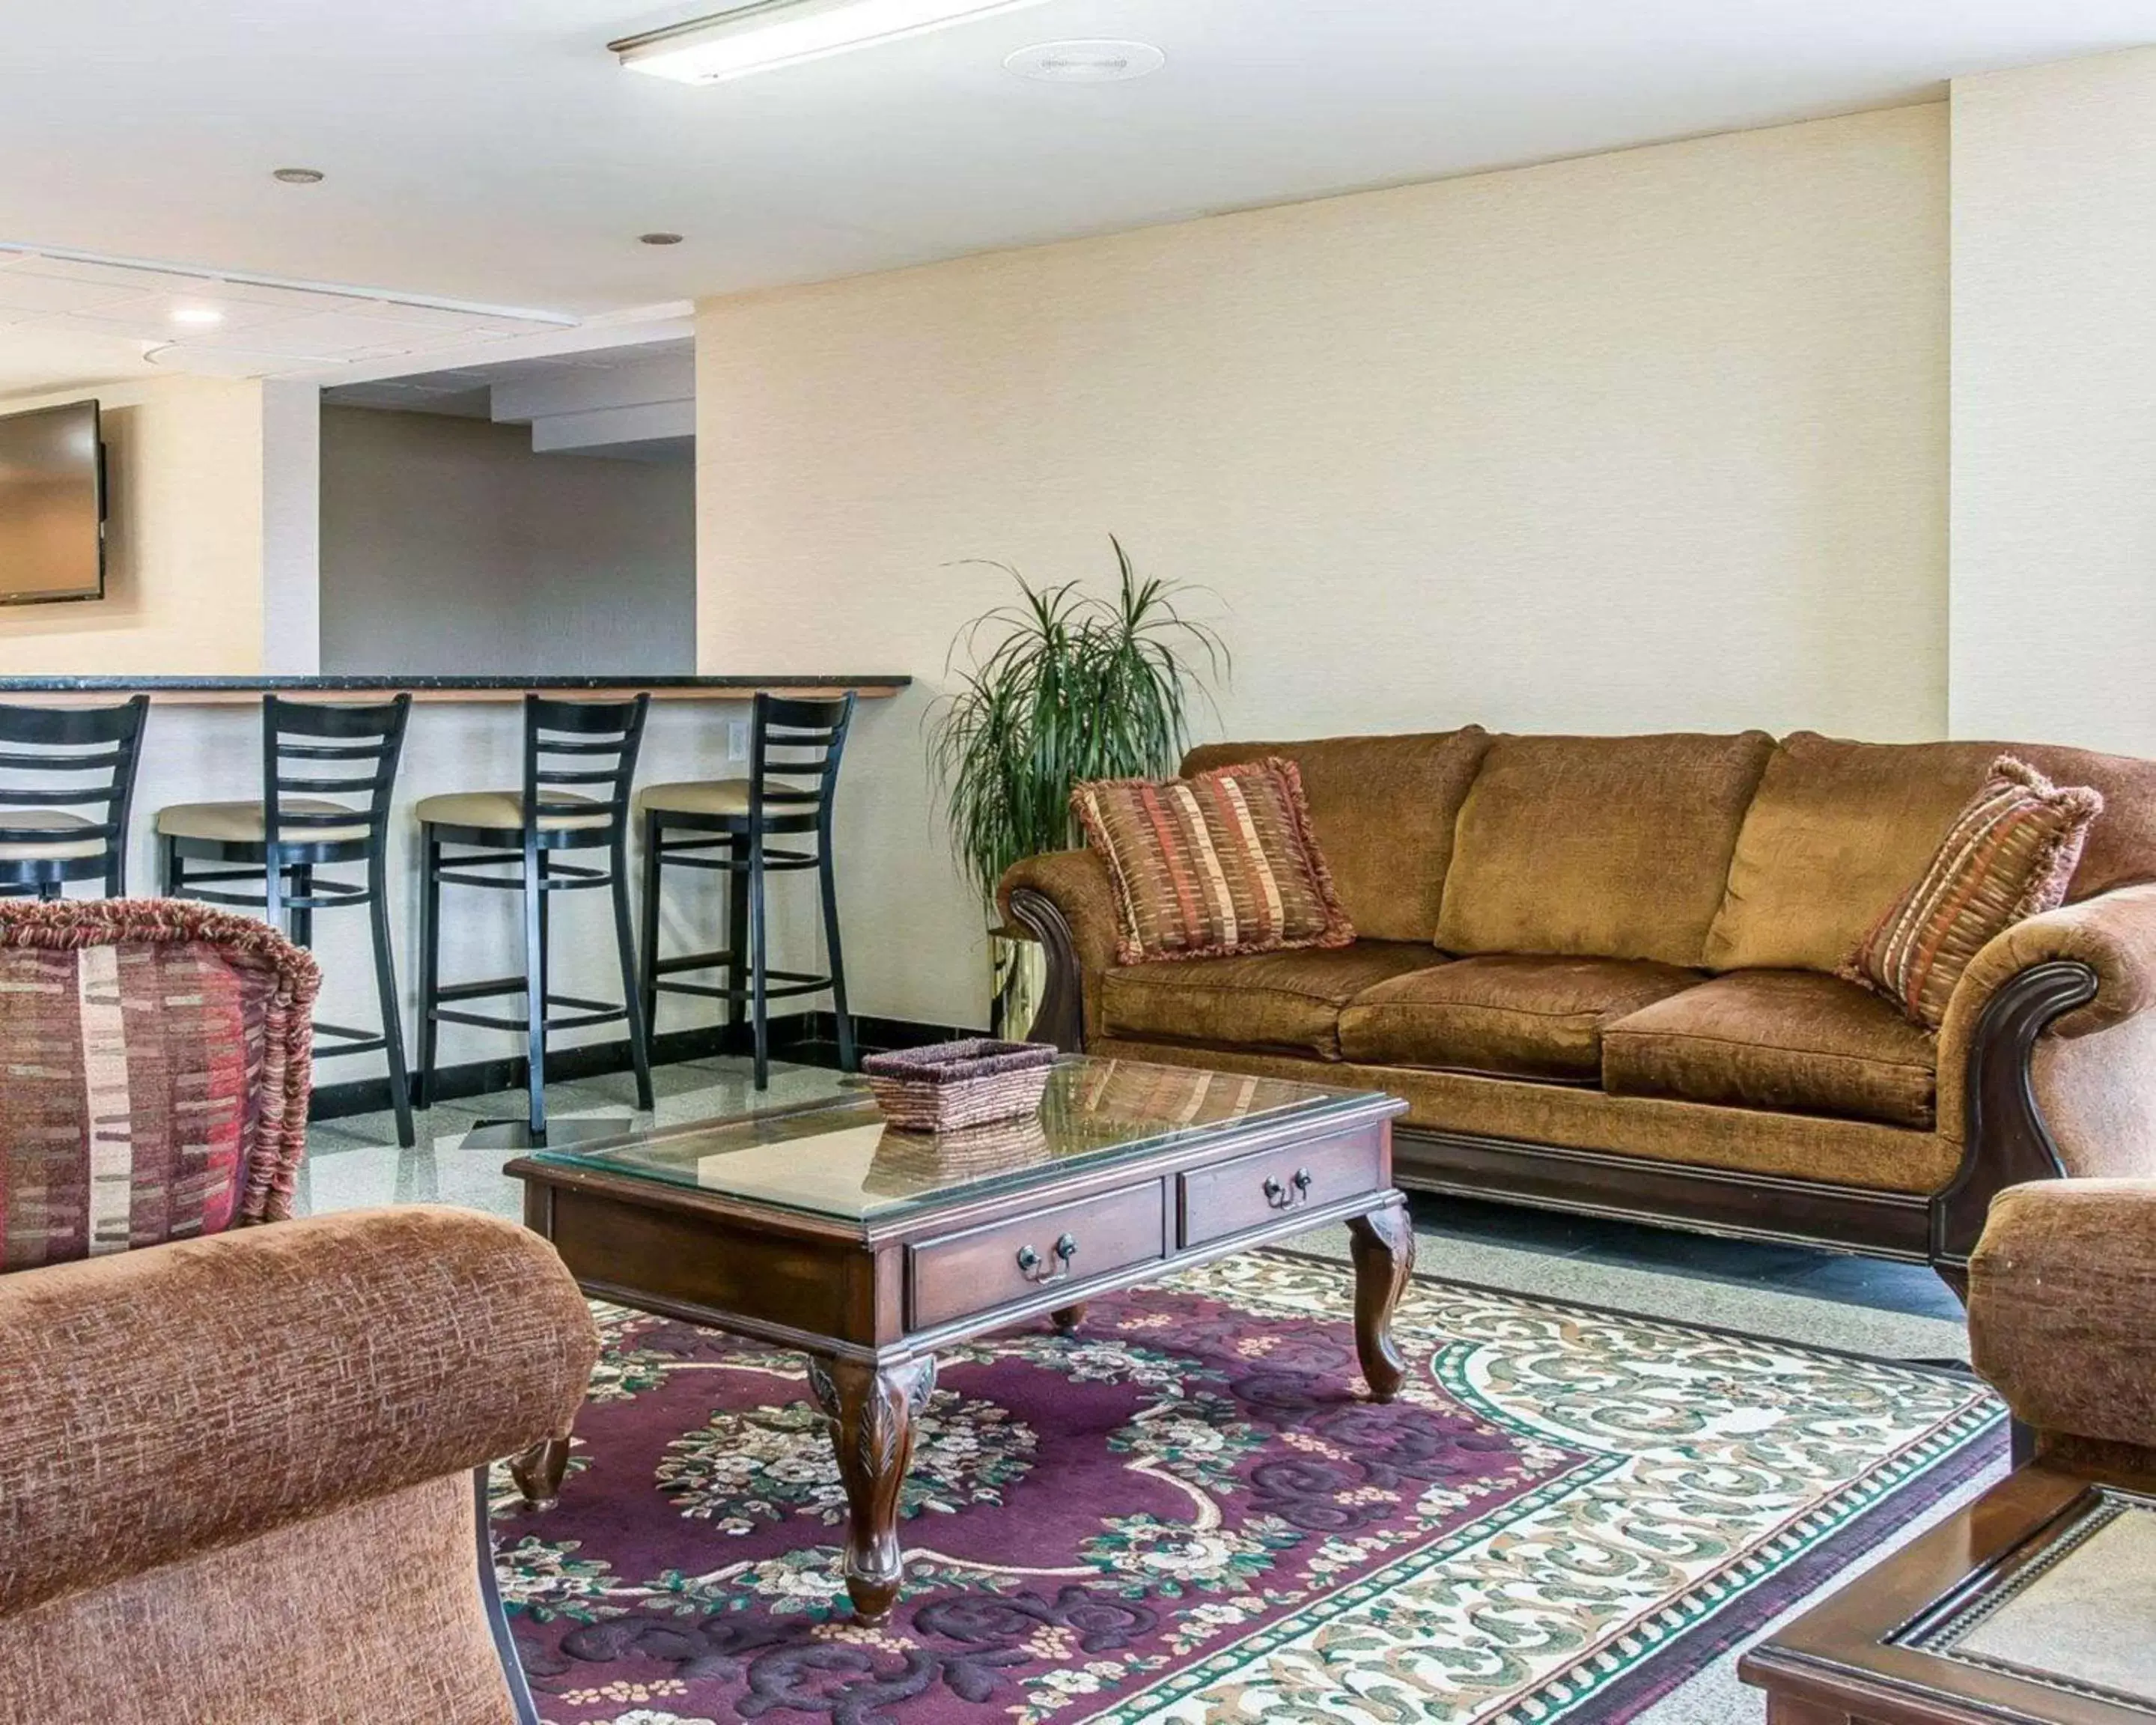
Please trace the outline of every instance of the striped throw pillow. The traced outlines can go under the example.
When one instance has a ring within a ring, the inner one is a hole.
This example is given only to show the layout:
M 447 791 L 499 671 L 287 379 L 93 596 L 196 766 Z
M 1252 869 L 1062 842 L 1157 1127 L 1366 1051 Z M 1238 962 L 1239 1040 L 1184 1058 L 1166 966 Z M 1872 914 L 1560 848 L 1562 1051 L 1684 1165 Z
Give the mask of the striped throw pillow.
M 1091 843 L 1106 861 L 1117 903 L 1120 962 L 1126 964 L 1352 944 L 1355 936 L 1312 831 L 1299 771 L 1292 762 L 1276 757 L 1168 781 L 1098 781 L 1079 785 L 1072 805 Z
M 2010 756 L 1994 761 L 1984 786 L 1958 814 L 1922 875 L 1875 926 L 1840 974 L 1893 1002 L 1911 1020 L 1932 1031 L 1939 1028 L 1959 978 L 1980 949 L 2002 930 L 2063 902 L 2091 824 L 2104 806 L 2101 794 L 2091 788 L 2056 787 L 2045 776 Z

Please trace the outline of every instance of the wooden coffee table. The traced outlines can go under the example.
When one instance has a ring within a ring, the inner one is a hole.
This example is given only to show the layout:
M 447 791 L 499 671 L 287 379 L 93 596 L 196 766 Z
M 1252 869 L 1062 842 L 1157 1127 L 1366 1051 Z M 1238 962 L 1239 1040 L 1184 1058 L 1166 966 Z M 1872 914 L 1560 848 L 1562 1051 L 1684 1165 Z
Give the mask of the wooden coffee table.
M 1058 1064 L 1038 1119 L 934 1137 L 888 1130 L 866 1096 L 529 1153 L 506 1166 L 526 1183 L 526 1215 L 593 1296 L 720 1328 L 805 1353 L 811 1389 L 829 1418 L 850 1512 L 844 1575 L 855 1613 L 871 1624 L 887 1617 L 901 1585 L 898 1501 L 913 1447 L 912 1420 L 934 1386 L 937 1351 L 1039 1317 L 1074 1330 L 1091 1299 L 1335 1221 L 1352 1229 L 1357 1349 L 1372 1395 L 1389 1401 L 1404 1376 L 1389 1326 L 1414 1255 L 1404 1196 L 1392 1186 L 1390 1122 L 1406 1105 L 1394 1097 L 1180 1068 L 1074 1058 Z M 523 1458 L 517 1481 L 529 1502 L 552 1502 L 567 1460 L 566 1442 Z
M 2148 1725 L 2156 1717 L 2156 1481 L 2130 1476 L 2093 1476 L 2040 1464 L 2021 1469 L 1745 1656 L 1739 1673 L 1767 1692 L 1769 1725 Z

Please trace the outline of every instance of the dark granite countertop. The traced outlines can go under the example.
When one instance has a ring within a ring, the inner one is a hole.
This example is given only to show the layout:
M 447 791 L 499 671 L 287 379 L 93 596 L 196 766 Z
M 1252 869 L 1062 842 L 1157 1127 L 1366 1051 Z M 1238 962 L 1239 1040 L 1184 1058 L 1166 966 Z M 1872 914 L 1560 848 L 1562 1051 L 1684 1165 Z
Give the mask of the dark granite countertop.
M 272 692 L 380 693 L 407 691 L 424 698 L 511 699 L 526 692 L 648 691 L 661 699 L 737 698 L 757 692 L 833 693 L 850 690 L 868 699 L 892 696 L 913 680 L 906 675 L 854 675 L 799 673 L 769 675 L 598 675 L 512 676 L 437 675 L 270 675 L 234 676 L 146 675 L 0 676 L 0 694 L 150 694 L 153 696 L 214 701 Z

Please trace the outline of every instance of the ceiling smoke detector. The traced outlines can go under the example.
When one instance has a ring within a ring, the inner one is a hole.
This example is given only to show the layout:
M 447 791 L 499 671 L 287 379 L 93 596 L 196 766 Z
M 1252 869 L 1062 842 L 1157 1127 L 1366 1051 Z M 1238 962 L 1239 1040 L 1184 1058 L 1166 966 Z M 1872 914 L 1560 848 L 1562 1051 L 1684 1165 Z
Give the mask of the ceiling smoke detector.
M 648 246 L 662 247 L 675 245 L 682 243 L 684 237 L 681 234 L 660 231 L 644 234 L 639 236 L 639 243 Z
M 1038 44 L 1019 49 L 1004 59 L 1005 69 L 1017 75 L 1038 81 L 1072 84 L 1097 84 L 1125 81 L 1145 77 L 1163 69 L 1166 57 L 1158 48 L 1142 42 L 1119 40 L 1070 40 Z
M 306 167 L 288 167 L 273 170 L 272 177 L 280 182 L 294 185 L 311 185 L 319 183 L 324 180 L 325 175 L 321 171 Z

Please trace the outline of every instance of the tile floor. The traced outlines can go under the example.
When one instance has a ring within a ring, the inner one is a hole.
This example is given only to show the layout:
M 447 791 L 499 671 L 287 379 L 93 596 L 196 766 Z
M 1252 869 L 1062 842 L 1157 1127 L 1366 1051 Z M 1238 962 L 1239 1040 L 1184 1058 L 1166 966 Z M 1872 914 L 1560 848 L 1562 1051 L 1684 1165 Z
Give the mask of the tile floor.
M 1420 1271 L 1511 1290 L 1876 1355 L 1938 1362 L 1966 1361 L 1966 1338 L 1957 1302 L 1929 1271 L 1787 1248 L 1420 1194 L 1414 1202 Z M 388 1114 L 355 1117 L 316 1124 L 298 1194 L 302 1210 L 318 1212 L 407 1202 L 445 1202 L 520 1217 L 521 1187 L 501 1175 L 502 1152 L 462 1148 L 463 1137 L 481 1119 L 521 1117 L 523 1093 L 513 1091 L 444 1103 L 421 1117 L 418 1146 L 401 1150 Z M 654 1071 L 657 1111 L 638 1123 L 683 1122 L 834 1094 L 839 1076 L 823 1068 L 775 1065 L 769 1090 L 758 1099 L 743 1060 L 729 1057 L 664 1065 Z M 1732 1654 L 1645 1714 L 1640 1725 L 1740 1725 L 1764 1717 L 1758 1696 L 1737 1683 Z M 624 1075 L 549 1086 L 551 1118 L 630 1118 L 635 1115 L 632 1081 Z M 1346 1230 L 1332 1228 L 1305 1237 L 1305 1249 L 1345 1258 Z

